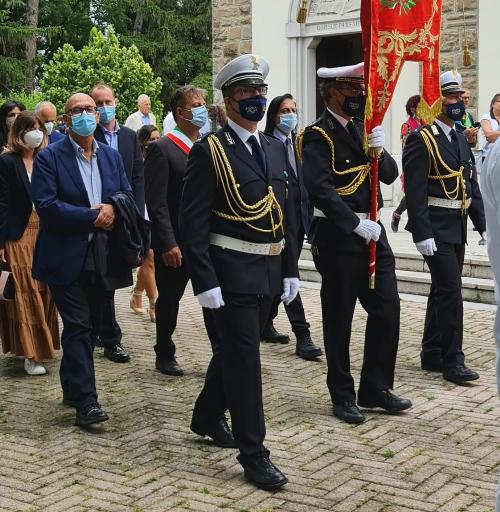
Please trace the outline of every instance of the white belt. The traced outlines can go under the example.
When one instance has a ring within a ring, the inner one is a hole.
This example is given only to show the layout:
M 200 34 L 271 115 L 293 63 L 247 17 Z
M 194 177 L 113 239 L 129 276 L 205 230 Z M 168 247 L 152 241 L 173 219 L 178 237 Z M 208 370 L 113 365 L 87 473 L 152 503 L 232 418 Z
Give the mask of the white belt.
M 231 237 L 215 233 L 210 233 L 210 244 L 223 248 L 245 253 L 272 256 L 280 255 L 284 247 L 284 239 L 279 242 L 273 243 L 254 243 L 241 240 Z
M 359 219 L 363 220 L 370 219 L 370 214 L 368 213 L 362 213 L 354 212 L 354 213 Z M 320 210 L 316 208 L 314 208 L 314 217 L 325 218 L 326 218 L 326 215 Z M 378 210 L 377 213 L 376 220 L 379 221 L 381 217 L 381 210 Z
M 462 200 L 453 200 L 442 198 L 432 197 L 428 197 L 428 205 L 431 206 L 444 208 L 457 209 L 461 209 L 463 205 Z M 466 208 L 469 208 L 471 202 L 470 198 L 466 200 Z

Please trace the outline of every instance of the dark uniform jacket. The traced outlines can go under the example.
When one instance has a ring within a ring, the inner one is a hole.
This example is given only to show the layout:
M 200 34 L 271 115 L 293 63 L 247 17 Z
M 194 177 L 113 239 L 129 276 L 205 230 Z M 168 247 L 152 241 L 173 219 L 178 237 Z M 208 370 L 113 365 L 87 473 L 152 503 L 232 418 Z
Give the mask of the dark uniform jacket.
M 403 165 L 405 176 L 405 192 L 408 208 L 408 224 L 405 228 L 412 233 L 414 242 L 418 242 L 431 238 L 441 242 L 456 244 L 466 243 L 466 231 L 467 215 L 459 209 L 455 209 L 432 206 L 428 206 L 428 197 L 434 197 L 448 199 L 441 185 L 443 182 L 449 192 L 456 186 L 456 178 L 442 181 L 427 178 L 436 174 L 431 164 L 431 156 L 422 137 L 422 130 L 426 128 L 437 143 L 438 149 L 443 162 L 454 171 L 458 171 L 463 165 L 462 175 L 465 183 L 466 198 L 471 198 L 471 177 L 472 165 L 470 157 L 470 148 L 463 134 L 457 132 L 458 149 L 448 138 L 437 124 L 419 129 L 408 137 L 403 153 Z M 443 175 L 449 174 L 439 163 L 439 172 Z M 461 190 L 456 200 L 461 200 L 463 196 Z
M 341 175 L 334 174 L 332 170 L 332 154 L 330 146 L 322 135 L 311 127 L 316 126 L 324 130 L 334 144 L 334 167 L 339 172 L 361 165 L 369 165 L 369 159 L 363 149 L 362 140 L 364 126 L 361 120 L 353 119 L 357 132 L 357 140 L 341 125 L 329 111 L 325 110 L 316 122 L 305 130 L 303 138 L 303 171 L 304 181 L 309 194 L 309 198 L 314 207 L 322 211 L 327 218 L 314 218 L 309 235 L 309 240 L 313 245 L 322 246 L 333 244 L 339 249 L 361 251 L 366 251 L 366 243 L 364 239 L 353 233 L 360 221 L 355 213 L 369 213 L 371 200 L 370 181 L 368 176 L 357 190 L 351 195 L 339 195 L 335 190 L 349 184 L 353 178 L 353 174 Z M 379 162 L 379 181 L 390 185 L 398 176 L 397 163 L 385 150 Z M 378 199 L 378 208 L 383 206 L 382 195 L 379 186 Z M 380 243 L 387 243 L 382 238 Z
M 293 202 L 288 195 L 287 176 L 289 172 L 288 161 L 283 143 L 273 137 L 259 133 L 261 146 L 266 156 L 267 164 L 267 174 L 262 170 L 236 133 L 227 125 L 216 133 L 231 166 L 239 192 L 247 205 L 253 205 L 266 196 L 271 185 L 284 214 L 286 247 L 281 256 L 267 256 L 238 252 L 209 245 L 209 233 L 221 234 L 249 242 L 260 243 L 278 242 L 284 237 L 280 228 L 274 234 L 253 230 L 244 223 L 217 217 L 212 210 L 231 214 L 221 184 L 217 179 L 206 137 L 194 145 L 190 152 L 180 213 L 180 227 L 184 250 L 195 294 L 220 286 L 224 292 L 274 296 L 281 293 L 282 277 L 298 277 L 295 214 Z M 251 224 L 262 229 L 269 229 L 271 224 L 268 215 Z
M 146 201 L 149 217 L 152 223 L 152 246 L 154 250 L 163 253 L 180 244 L 178 218 L 184 177 L 186 172 L 187 156 L 169 137 L 163 137 L 150 145 L 145 161 L 145 179 Z
M 136 132 L 124 126 L 120 126 L 117 136 L 118 140 L 118 151 L 122 157 L 126 176 L 131 186 L 135 201 L 140 212 L 144 215 L 145 196 L 144 191 L 144 173 L 143 160 Z M 107 141 L 102 126 L 98 123 L 94 135 L 95 139 L 100 143 L 107 144 Z
M 18 153 L 8 152 L 0 156 L 0 249 L 5 248 L 5 242 L 8 240 L 17 240 L 21 238 L 26 228 L 33 209 L 29 179 L 21 157 Z

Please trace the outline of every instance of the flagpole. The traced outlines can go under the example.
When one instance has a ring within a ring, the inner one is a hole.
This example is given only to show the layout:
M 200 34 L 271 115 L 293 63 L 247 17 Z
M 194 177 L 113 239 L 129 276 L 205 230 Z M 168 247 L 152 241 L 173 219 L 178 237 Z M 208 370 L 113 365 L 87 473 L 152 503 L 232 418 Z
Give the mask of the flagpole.
M 378 200 L 378 189 L 379 159 L 381 155 L 381 150 L 376 149 L 374 150 L 369 150 L 369 155 L 371 159 L 371 195 L 370 218 L 373 222 L 377 222 Z M 371 239 L 369 246 L 369 267 L 368 271 L 369 283 L 369 289 L 373 290 L 375 289 L 376 269 L 376 242 Z

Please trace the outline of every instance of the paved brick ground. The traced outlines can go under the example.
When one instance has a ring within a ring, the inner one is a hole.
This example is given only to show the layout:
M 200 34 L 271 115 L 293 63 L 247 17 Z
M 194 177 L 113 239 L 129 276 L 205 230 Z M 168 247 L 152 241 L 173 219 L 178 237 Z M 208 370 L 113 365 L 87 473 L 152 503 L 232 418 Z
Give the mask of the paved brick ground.
M 466 309 L 465 345 L 469 363 L 481 371 L 481 381 L 468 387 L 458 387 L 418 368 L 418 346 L 423 320 L 424 304 L 409 302 L 402 303 L 402 332 L 395 391 L 414 400 L 414 409 L 401 417 L 368 412 L 368 422 L 355 428 L 334 420 L 325 385 L 325 362 L 307 363 L 295 357 L 291 346 L 262 346 L 265 405 L 268 431 L 267 442 L 275 461 L 291 479 L 285 490 L 272 494 L 254 489 L 243 480 L 234 451 L 218 449 L 190 434 L 188 427 L 193 401 L 201 386 L 210 351 L 196 302 L 189 293 L 183 302 L 177 338 L 179 359 L 187 374 L 182 378 L 166 378 L 153 370 L 153 325 L 128 311 L 126 291 L 118 294 L 119 320 L 125 332 L 125 344 L 132 354 L 131 364 L 119 365 L 106 361 L 98 350 L 95 359 L 100 398 L 112 418 L 98 433 L 86 433 L 73 426 L 73 411 L 60 405 L 61 395 L 58 383 L 57 362 L 49 363 L 49 376 L 31 379 L 23 374 L 22 361 L 0 356 L 0 511 L 113 511 L 144 512 L 185 510 L 377 512 L 424 511 L 465 512 L 492 512 L 500 458 L 500 412 L 494 390 L 492 324 L 492 310 Z M 319 296 L 316 289 L 302 291 L 315 339 L 320 340 Z M 364 314 L 357 311 L 353 336 L 353 364 L 356 376 L 360 369 Z M 277 325 L 282 329 L 288 329 L 283 314 Z

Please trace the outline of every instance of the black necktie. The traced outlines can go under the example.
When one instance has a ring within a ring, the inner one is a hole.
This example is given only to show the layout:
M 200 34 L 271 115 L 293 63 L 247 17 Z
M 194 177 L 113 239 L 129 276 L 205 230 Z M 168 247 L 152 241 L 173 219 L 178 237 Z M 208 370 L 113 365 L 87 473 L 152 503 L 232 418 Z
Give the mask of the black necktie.
M 292 141 L 288 136 L 285 141 L 285 146 L 286 144 L 288 158 L 290 165 L 292 168 L 294 172 L 295 176 L 297 176 L 297 169 L 294 150 L 293 146 Z
M 450 133 L 451 141 L 452 144 L 457 154 L 460 154 L 460 148 L 458 139 L 457 134 L 455 129 L 452 129 Z
M 263 172 L 266 173 L 266 159 L 265 154 L 263 150 L 257 140 L 254 134 L 249 137 L 247 142 L 251 145 L 252 149 L 252 155 Z
M 354 124 L 352 121 L 352 120 L 347 123 L 346 127 L 349 133 L 355 142 L 359 144 L 360 142 L 360 138 L 358 133 Z

